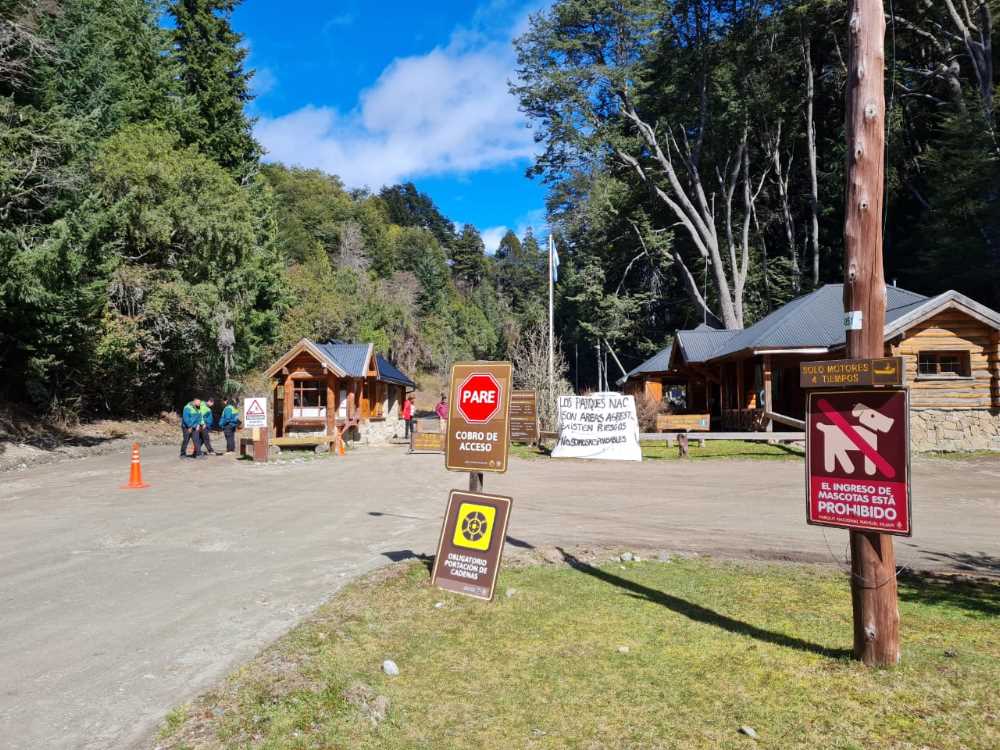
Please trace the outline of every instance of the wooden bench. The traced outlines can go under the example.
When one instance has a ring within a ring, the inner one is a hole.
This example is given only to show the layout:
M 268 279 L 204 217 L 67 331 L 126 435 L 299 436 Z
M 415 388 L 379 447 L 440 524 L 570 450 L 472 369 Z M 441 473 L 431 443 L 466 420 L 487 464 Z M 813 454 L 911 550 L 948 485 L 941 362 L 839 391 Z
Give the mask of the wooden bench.
M 337 438 L 334 436 L 318 436 L 284 437 L 270 439 L 270 444 L 281 447 L 304 447 L 317 445 L 334 442 Z
M 693 431 L 704 432 L 710 431 L 711 418 L 709 414 L 658 414 L 656 418 L 656 426 L 657 432 Z
M 336 450 L 334 444 L 337 440 L 337 436 L 314 435 L 316 436 L 304 436 L 292 437 L 288 436 L 270 439 L 269 445 L 276 448 L 279 453 L 282 448 L 304 448 L 313 447 L 317 453 Z

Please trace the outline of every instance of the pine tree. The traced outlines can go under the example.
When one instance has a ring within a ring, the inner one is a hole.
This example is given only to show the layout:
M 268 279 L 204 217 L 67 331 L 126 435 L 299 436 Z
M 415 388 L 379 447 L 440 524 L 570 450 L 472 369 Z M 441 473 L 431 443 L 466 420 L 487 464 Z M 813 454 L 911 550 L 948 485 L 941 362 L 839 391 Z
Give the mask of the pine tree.
M 422 227 L 431 231 L 440 243 L 447 244 L 454 240 L 454 224 L 441 213 L 428 195 L 418 192 L 412 181 L 402 184 L 384 187 L 379 193 L 379 197 L 384 204 L 390 222 L 405 227 Z
M 511 230 L 502 238 L 497 254 L 497 272 L 499 288 L 508 300 L 513 311 L 526 324 L 544 314 L 545 276 L 547 269 L 546 260 L 529 226 L 522 243 Z
M 518 237 L 512 230 L 508 229 L 504 236 L 501 239 L 495 254 L 497 261 L 501 263 L 510 259 L 518 257 L 521 253 L 521 243 Z
M 449 283 L 447 260 L 442 250 L 435 246 L 419 257 L 413 271 L 419 284 L 419 289 L 417 295 L 417 303 L 421 311 L 425 315 L 441 311 L 446 303 Z
M 476 227 L 466 223 L 459 237 L 453 244 L 451 249 L 452 271 L 454 277 L 459 284 L 470 289 L 477 287 L 483 279 L 486 269 L 484 244 L 480 234 Z
M 43 107 L 55 109 L 79 121 L 81 128 L 80 136 L 96 143 L 124 125 L 142 122 L 163 122 L 168 125 L 175 118 L 178 87 L 170 61 L 165 57 L 169 44 L 169 32 L 157 25 L 155 4 L 149 0 L 64 0 L 59 11 L 46 18 L 43 26 L 47 35 L 58 42 L 58 53 L 43 61 L 39 71 L 39 94 Z
M 176 24 L 173 34 L 174 55 L 179 65 L 179 73 L 187 99 L 181 129 L 186 142 L 197 144 L 204 153 L 239 178 L 245 177 L 257 163 L 262 151 L 252 136 L 250 120 L 244 114 L 244 105 L 252 98 L 250 83 L 253 73 L 245 71 L 243 65 L 248 51 L 240 46 L 243 37 L 231 28 L 230 17 L 239 0 L 172 0 L 167 7 Z

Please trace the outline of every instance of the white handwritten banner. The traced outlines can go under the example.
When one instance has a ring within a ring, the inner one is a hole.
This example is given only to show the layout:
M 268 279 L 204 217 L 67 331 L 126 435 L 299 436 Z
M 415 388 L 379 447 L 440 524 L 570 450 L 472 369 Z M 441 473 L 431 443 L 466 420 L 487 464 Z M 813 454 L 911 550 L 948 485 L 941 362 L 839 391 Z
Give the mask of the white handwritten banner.
M 634 397 L 613 392 L 604 392 L 583 396 L 560 396 L 558 414 L 559 440 L 552 453 L 553 458 L 581 458 L 641 461 L 642 457 L 639 441 L 639 430 Z

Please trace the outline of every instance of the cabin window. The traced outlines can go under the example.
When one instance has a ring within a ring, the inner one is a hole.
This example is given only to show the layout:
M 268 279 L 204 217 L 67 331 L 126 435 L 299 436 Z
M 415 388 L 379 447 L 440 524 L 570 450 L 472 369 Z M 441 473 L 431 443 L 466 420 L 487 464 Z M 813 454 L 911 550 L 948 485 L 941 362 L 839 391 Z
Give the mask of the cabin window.
M 918 356 L 918 376 L 947 378 L 964 377 L 971 377 L 969 351 L 921 351 Z
M 318 380 L 295 380 L 292 392 L 293 397 L 292 418 L 311 419 L 326 418 L 326 382 Z

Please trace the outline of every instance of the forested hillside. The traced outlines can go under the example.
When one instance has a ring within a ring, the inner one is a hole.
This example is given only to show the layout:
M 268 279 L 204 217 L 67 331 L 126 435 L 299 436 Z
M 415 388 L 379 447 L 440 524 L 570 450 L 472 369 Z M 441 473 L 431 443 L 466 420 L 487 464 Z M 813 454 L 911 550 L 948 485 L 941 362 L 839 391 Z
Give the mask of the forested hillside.
M 443 370 L 458 358 L 501 357 L 543 316 L 532 290 L 544 287 L 545 258 L 533 236 L 506 236 L 496 257 L 487 257 L 475 226 L 457 227 L 410 184 L 387 187 L 376 194 L 346 191 L 335 176 L 264 163 L 244 107 L 251 98 L 244 46 L 229 22 L 234 0 L 62 0 L 0 0 L 0 285 L 0 397 L 67 414 L 149 414 L 179 406 L 195 391 L 230 392 L 300 337 L 371 340 L 407 370 Z
M 178 407 L 195 389 L 231 393 L 298 337 L 372 340 L 407 371 L 444 371 L 456 358 L 521 356 L 533 362 L 545 344 L 546 256 L 533 235 L 506 235 L 496 255 L 487 255 L 475 226 L 457 226 L 410 183 L 368 191 L 347 190 L 336 176 L 265 162 L 247 113 L 253 73 L 230 15 L 237 0 L 0 0 L 0 398 L 68 414 L 148 414 Z M 840 277 L 845 153 L 843 124 L 848 24 L 845 3 L 822 0 L 789 2 L 609 0 L 560 0 L 536 14 L 515 44 L 520 67 L 511 88 L 537 135 L 540 153 L 530 171 L 549 186 L 549 218 L 561 252 L 556 331 L 580 387 L 595 385 L 595 343 L 606 340 L 628 368 L 663 345 L 674 328 L 703 322 L 742 327 L 798 294 Z M 1000 153 L 994 56 L 996 2 L 895 0 L 888 16 L 888 142 L 886 276 L 925 294 L 954 288 L 1000 308 Z
M 708 321 L 729 327 L 745 327 L 792 296 L 841 278 L 845 163 L 844 108 L 848 24 L 847 3 L 819 0 L 786 2 L 610 0 L 559 0 L 536 16 L 517 42 L 520 80 L 511 87 L 536 130 L 541 150 L 533 171 L 550 184 L 549 217 L 560 228 L 565 248 L 559 324 L 566 345 L 579 343 L 581 362 L 591 367 L 596 337 L 607 338 L 629 365 L 660 346 L 671 328 Z M 931 294 L 953 287 L 994 308 L 1000 307 L 1000 164 L 996 126 L 996 1 L 894 0 L 887 8 L 887 167 L 886 276 L 911 289 Z

